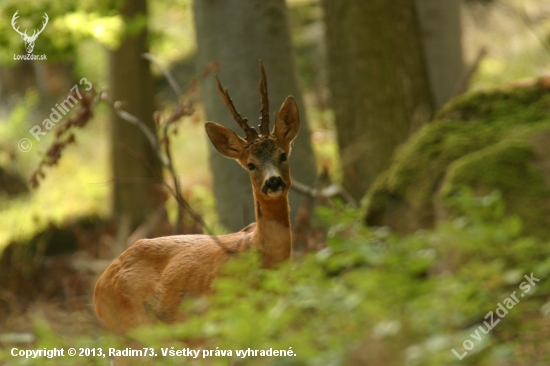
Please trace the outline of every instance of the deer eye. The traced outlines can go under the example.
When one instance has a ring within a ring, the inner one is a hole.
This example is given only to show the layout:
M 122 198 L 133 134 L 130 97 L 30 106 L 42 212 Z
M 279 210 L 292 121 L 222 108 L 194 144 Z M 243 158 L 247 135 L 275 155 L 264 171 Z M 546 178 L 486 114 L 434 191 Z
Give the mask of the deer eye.
M 283 153 L 283 154 L 280 155 L 280 161 L 283 162 L 287 160 L 287 155 Z
M 254 164 L 250 163 L 247 165 L 247 166 L 249 170 L 253 170 L 257 168 L 256 167 Z

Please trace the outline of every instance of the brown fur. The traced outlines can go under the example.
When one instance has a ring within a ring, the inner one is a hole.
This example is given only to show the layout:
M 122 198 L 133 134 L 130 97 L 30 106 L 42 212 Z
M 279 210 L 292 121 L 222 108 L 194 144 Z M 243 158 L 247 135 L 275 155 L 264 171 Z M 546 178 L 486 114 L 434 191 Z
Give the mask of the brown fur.
M 94 295 L 96 313 L 114 332 L 123 332 L 133 327 L 150 324 L 157 321 L 172 322 L 182 319 L 178 313 L 179 305 L 184 296 L 198 296 L 210 293 L 211 282 L 217 276 L 220 264 L 227 260 L 230 254 L 255 249 L 262 254 L 264 267 L 272 267 L 291 257 L 292 250 L 288 198 L 288 193 L 291 183 L 288 161 L 280 158 L 282 154 L 290 155 L 290 144 L 297 134 L 299 127 L 298 109 L 294 97 L 287 97 L 280 110 L 272 134 L 268 136 L 260 136 L 255 142 L 247 142 L 225 127 L 211 122 L 206 124 L 207 134 L 218 151 L 225 156 L 237 160 L 244 168 L 254 163 L 255 169 L 249 170 L 255 201 L 256 222 L 236 233 L 219 236 L 197 235 L 181 235 L 139 240 L 118 257 L 106 270 L 96 284 Z M 262 189 L 271 176 L 280 177 L 285 186 L 281 191 L 265 193 Z

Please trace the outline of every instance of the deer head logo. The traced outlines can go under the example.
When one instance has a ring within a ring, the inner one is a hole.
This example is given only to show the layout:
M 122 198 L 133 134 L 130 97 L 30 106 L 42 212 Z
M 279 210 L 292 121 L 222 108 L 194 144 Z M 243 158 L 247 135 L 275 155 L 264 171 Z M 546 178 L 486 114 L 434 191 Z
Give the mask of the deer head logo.
M 34 30 L 31 36 L 27 35 L 27 29 L 23 32 L 19 31 L 19 26 L 16 27 L 16 20 L 19 16 L 18 15 L 18 11 L 16 11 L 12 18 L 11 24 L 14 30 L 19 34 L 20 34 L 25 43 L 26 52 L 30 54 L 34 48 L 35 42 L 39 34 L 43 31 L 47 24 L 49 19 L 46 13 L 44 15 L 44 21 L 42 25 L 42 29 L 38 30 Z

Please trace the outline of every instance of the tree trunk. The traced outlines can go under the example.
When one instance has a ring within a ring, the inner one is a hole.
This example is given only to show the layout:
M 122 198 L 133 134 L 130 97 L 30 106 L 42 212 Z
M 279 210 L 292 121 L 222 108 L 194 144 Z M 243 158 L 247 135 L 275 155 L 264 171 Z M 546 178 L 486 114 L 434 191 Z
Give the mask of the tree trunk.
M 428 120 L 433 110 L 433 103 L 423 53 L 420 31 L 413 0 L 396 0 L 391 2 L 384 0 L 324 0 L 329 76 L 343 171 L 344 186 L 355 199 L 361 199 L 377 176 L 388 167 L 394 149 L 422 124 Z
M 128 224 L 130 229 L 135 228 L 153 212 L 163 205 L 164 201 L 159 182 L 162 173 L 161 166 L 143 133 L 135 126 L 111 113 L 112 125 L 112 168 L 114 180 L 114 189 L 113 196 L 114 214 L 117 219 Z M 147 29 L 145 28 L 137 33 L 126 35 L 117 50 L 110 52 L 109 57 L 109 71 L 110 95 L 113 101 L 122 101 L 123 109 L 136 116 L 146 123 L 151 130 L 155 132 L 155 125 L 153 120 L 154 106 L 154 98 L 153 83 L 149 64 L 141 55 L 148 51 L 147 38 Z M 127 23 L 137 16 L 147 16 L 146 0 L 125 0 L 120 12 Z
M 454 96 L 464 75 L 465 70 L 462 51 L 461 36 L 460 7 L 459 0 L 416 0 L 421 29 L 424 48 L 431 89 L 433 93 L 435 107 L 439 109 Z
M 243 2 L 238 0 L 194 0 L 194 10 L 198 49 L 198 72 L 201 76 L 212 61 L 220 64 L 217 72 L 224 87 L 228 89 L 238 111 L 244 116 L 248 117 L 251 125 L 257 125 L 260 106 L 260 96 L 258 87 L 260 78 L 259 59 L 263 61 L 266 70 L 272 123 L 279 108 L 286 97 L 291 94 L 296 98 L 300 109 L 301 125 L 300 133 L 294 143 L 291 160 L 291 172 L 294 179 L 312 186 L 316 175 L 316 169 L 310 141 L 310 133 L 305 114 L 304 106 L 298 85 L 286 6 L 284 0 L 252 0 Z M 228 230 L 237 231 L 254 220 L 253 199 L 251 186 L 247 172 L 237 164 L 220 155 L 210 144 L 210 160 L 214 181 L 214 190 L 220 221 Z M 201 79 L 201 90 L 208 120 L 219 123 L 244 136 L 238 125 L 233 119 L 218 94 L 213 73 Z M 291 213 L 296 214 L 301 198 L 296 193 L 290 192 Z

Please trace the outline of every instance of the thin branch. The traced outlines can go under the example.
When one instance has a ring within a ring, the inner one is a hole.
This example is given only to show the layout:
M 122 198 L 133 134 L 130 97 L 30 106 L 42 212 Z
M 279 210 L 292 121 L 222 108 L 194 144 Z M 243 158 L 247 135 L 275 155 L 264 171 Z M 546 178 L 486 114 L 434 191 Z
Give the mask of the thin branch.
M 292 182 L 291 188 L 298 192 L 309 196 L 315 198 L 329 198 L 337 196 L 341 196 L 348 204 L 354 207 L 358 207 L 357 202 L 351 196 L 344 187 L 338 184 L 332 184 L 326 188 L 318 189 L 310 187 L 293 179 Z
M 149 53 L 143 53 L 142 57 L 155 64 L 161 71 L 162 72 L 172 88 L 177 98 L 178 97 L 182 94 L 182 91 L 177 82 L 168 69 L 164 68 L 160 63 L 154 56 Z
M 168 163 L 167 168 L 170 172 L 173 182 L 175 191 L 181 196 L 181 187 L 180 182 L 178 178 L 172 163 L 172 157 L 170 149 L 170 141 L 168 135 L 168 127 L 171 122 L 167 121 L 164 126 L 163 130 L 164 134 L 163 136 L 164 146 L 164 151 L 167 158 Z M 178 204 L 177 221 L 174 227 L 174 234 L 177 234 L 179 231 L 179 226 L 183 219 L 184 212 L 181 208 L 182 206 Z M 186 201 L 186 206 L 190 208 Z M 201 224 L 203 224 L 202 219 L 201 220 Z
M 160 151 L 156 137 L 153 133 L 145 123 L 135 116 L 121 109 L 121 103 L 117 101 L 117 102 L 112 103 L 106 100 L 113 108 L 115 112 L 118 116 L 126 121 L 131 123 L 139 128 L 145 135 L 163 166 L 168 167 L 169 164 Z
M 139 161 L 167 188 L 169 192 L 176 200 L 178 204 L 178 222 L 174 225 L 175 229 L 179 227 L 179 223 L 182 218 L 179 213 L 182 212 L 181 207 L 184 207 L 192 218 L 201 225 L 201 226 L 208 234 L 212 235 L 212 231 L 210 229 L 206 224 L 202 218 L 189 204 L 183 197 L 181 193 L 181 186 L 176 174 L 173 168 L 169 168 L 165 166 L 169 170 L 174 182 L 175 187 L 171 187 L 162 177 L 159 177 L 149 164 L 143 158 L 143 157 L 134 151 L 126 148 L 126 152 L 134 157 L 135 159 Z M 139 123 L 143 123 L 142 121 L 136 118 Z M 172 166 L 170 163 L 170 167 Z
M 206 225 L 200 216 L 194 211 L 183 197 L 181 193 L 181 185 L 178 176 L 172 163 L 171 154 L 169 147 L 168 128 L 171 124 L 184 115 L 192 111 L 184 107 L 178 106 L 170 116 L 163 126 L 163 131 L 164 151 L 167 156 L 164 156 L 158 143 L 156 136 L 142 120 L 135 116 L 121 109 L 121 102 L 116 102 L 112 103 L 108 99 L 107 93 L 105 91 L 102 95 L 102 99 L 112 106 L 116 114 L 124 120 L 137 126 L 145 135 L 157 157 L 161 163 L 169 172 L 172 178 L 174 188 L 170 187 L 162 178 L 161 180 L 168 188 L 178 203 L 178 215 L 176 224 L 174 226 L 174 234 L 179 234 L 179 225 L 183 218 L 183 211 L 180 207 L 184 207 L 195 221 L 199 223 L 208 234 L 212 232 Z
M 164 148 L 164 157 L 160 148 L 156 142 L 152 145 L 158 156 L 162 156 L 162 161 L 164 166 L 170 173 L 174 185 L 173 194 L 178 203 L 177 221 L 174 227 L 174 234 L 179 234 L 179 225 L 183 220 L 184 210 L 181 208 L 186 208 L 194 219 L 201 224 L 206 231 L 210 233 L 210 231 L 200 216 L 193 211 L 190 206 L 181 194 L 181 185 L 174 167 L 172 163 L 172 157 L 170 148 L 169 127 L 183 116 L 193 114 L 192 106 L 188 105 L 184 105 L 180 102 L 164 123 L 162 130 L 162 135 L 160 139 Z M 155 57 L 148 53 L 141 55 L 143 57 L 156 65 L 160 69 L 171 86 L 178 99 L 182 93 L 182 89 L 169 71 L 161 65 Z M 139 121 L 141 125 L 144 125 L 142 121 Z

